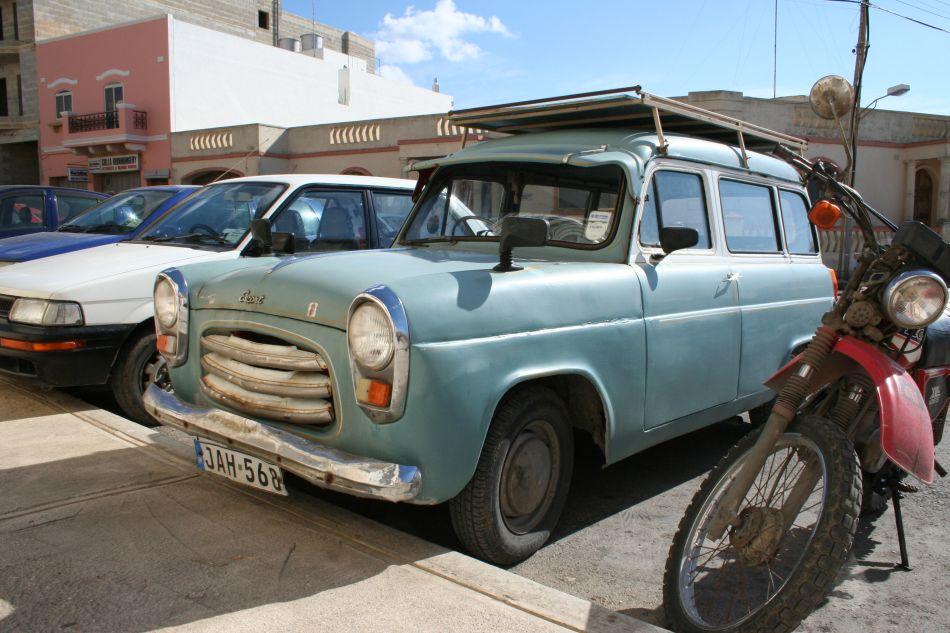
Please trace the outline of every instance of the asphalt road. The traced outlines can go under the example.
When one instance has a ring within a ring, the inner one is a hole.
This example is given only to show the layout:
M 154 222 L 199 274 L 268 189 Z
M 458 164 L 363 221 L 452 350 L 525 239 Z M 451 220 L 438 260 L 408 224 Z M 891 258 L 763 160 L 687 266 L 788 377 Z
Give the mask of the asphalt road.
M 666 443 L 605 468 L 600 465 L 598 450 L 579 436 L 574 478 L 566 507 L 553 539 L 530 559 L 509 569 L 519 575 L 621 612 L 662 626 L 661 587 L 663 570 L 673 533 L 688 503 L 707 472 L 750 427 L 736 418 Z M 851 563 L 841 574 L 831 598 L 800 626 L 802 631 L 846 633 L 926 631 L 947 630 L 950 612 L 945 596 L 950 594 L 950 549 L 946 543 L 950 482 L 943 480 L 904 501 L 904 511 L 913 572 L 896 571 L 893 566 L 899 559 L 892 509 L 873 521 L 863 520 L 855 542 Z M 387 525 L 450 548 L 461 547 L 451 529 L 447 506 L 421 507 L 363 500 L 315 488 L 300 480 L 290 481 L 290 495 L 320 498 Z M 107 395 L 80 394 L 95 404 L 115 410 Z M 950 442 L 938 448 L 938 459 L 950 465 Z

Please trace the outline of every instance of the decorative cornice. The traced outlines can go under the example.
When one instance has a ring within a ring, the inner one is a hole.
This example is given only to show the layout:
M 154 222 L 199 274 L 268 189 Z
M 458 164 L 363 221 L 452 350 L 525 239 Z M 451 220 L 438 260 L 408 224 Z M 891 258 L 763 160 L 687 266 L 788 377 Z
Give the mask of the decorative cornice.
M 115 69 L 110 69 L 105 71 L 101 74 L 96 76 L 96 80 L 101 81 L 109 77 L 113 76 L 128 77 L 131 71 L 127 70 Z
M 46 87 L 49 89 L 53 89 L 62 84 L 73 86 L 78 84 L 78 80 L 73 79 L 66 77 L 61 77 L 51 82 L 47 83 Z

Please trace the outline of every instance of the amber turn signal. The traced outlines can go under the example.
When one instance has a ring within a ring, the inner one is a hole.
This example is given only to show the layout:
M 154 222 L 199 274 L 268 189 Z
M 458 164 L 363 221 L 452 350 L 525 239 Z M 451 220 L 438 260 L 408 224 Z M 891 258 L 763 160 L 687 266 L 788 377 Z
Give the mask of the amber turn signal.
M 43 352 L 76 350 L 83 347 L 84 343 L 81 341 L 39 342 L 34 342 L 15 339 L 0 338 L 0 347 L 22 351 Z
M 808 214 L 809 221 L 820 229 L 828 230 L 834 227 L 841 215 L 841 211 L 839 207 L 827 200 L 820 200 L 811 208 Z
M 390 384 L 379 380 L 371 379 L 360 379 L 357 384 L 357 399 L 363 403 L 382 408 L 390 406 L 392 388 Z

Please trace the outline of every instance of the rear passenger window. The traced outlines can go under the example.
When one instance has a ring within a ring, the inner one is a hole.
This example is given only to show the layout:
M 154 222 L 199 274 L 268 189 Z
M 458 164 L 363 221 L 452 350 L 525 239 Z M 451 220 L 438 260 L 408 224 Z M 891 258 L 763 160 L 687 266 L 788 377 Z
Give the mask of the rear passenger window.
M 813 227 L 809 221 L 807 215 L 808 210 L 805 199 L 800 194 L 790 191 L 780 190 L 779 194 L 781 211 L 786 243 L 788 251 L 793 254 L 816 254 L 818 250 Z
M 98 204 L 100 200 L 90 197 L 65 194 L 57 194 L 57 213 L 59 223 L 65 223 L 71 220 L 89 208 Z
M 731 252 L 758 253 L 772 253 L 781 252 L 771 188 L 766 186 L 721 179 L 719 185 L 720 195 L 727 245 Z
M 695 229 L 700 236 L 695 248 L 706 249 L 711 247 L 704 190 L 701 177 L 697 174 L 669 171 L 656 171 L 643 204 L 643 215 L 640 226 L 640 244 L 647 246 L 660 246 L 659 232 L 662 227 L 686 227 Z
M 390 247 L 397 233 L 403 224 L 413 204 L 410 194 L 400 194 L 372 191 L 374 207 L 376 214 L 376 222 L 380 248 L 386 248 Z

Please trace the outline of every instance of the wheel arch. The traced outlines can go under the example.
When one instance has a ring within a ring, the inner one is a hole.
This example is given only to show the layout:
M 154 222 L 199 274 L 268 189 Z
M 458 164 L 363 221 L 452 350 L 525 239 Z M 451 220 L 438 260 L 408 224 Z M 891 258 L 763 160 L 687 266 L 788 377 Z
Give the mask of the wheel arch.
M 608 454 L 609 440 L 613 417 L 610 403 L 603 385 L 599 378 L 587 368 L 579 367 L 567 367 L 554 370 L 548 369 L 529 370 L 512 376 L 494 402 L 488 413 L 488 423 L 485 427 L 487 434 L 487 429 L 503 401 L 518 390 L 534 385 L 546 387 L 555 393 L 561 398 L 568 410 L 572 426 L 589 434 L 593 441 L 601 450 L 605 460 Z

